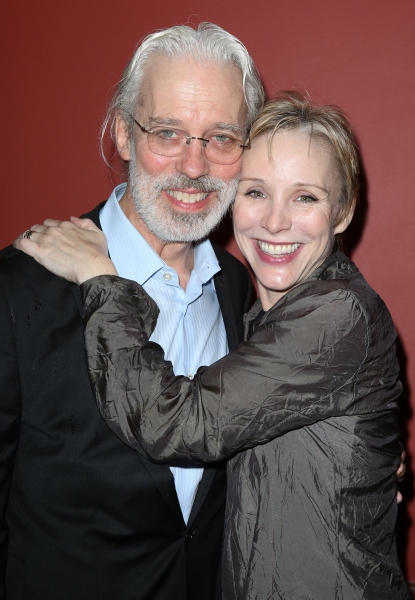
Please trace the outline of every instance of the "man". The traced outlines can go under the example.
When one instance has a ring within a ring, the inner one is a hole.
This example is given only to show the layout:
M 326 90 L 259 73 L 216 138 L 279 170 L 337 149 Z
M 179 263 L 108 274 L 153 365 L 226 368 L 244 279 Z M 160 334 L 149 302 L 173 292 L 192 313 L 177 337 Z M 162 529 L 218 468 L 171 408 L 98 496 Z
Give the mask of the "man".
M 81 301 L 77 286 L 53 276 L 30 258 L 9 247 L 0 254 L 0 314 L 2 337 L 0 353 L 0 470 L 2 519 L 0 533 L 2 565 L 6 575 L 0 598 L 39 600 L 207 600 L 213 598 L 219 559 L 225 499 L 224 465 L 188 469 L 151 464 L 125 445 L 108 429 L 97 411 L 87 376 L 84 350 Z M 160 305 L 161 313 L 153 339 L 162 344 L 177 373 L 192 375 L 201 364 L 210 364 L 236 346 L 242 335 L 242 315 L 250 306 L 251 286 L 247 271 L 225 251 L 212 247 L 205 238 L 224 215 L 234 196 L 248 125 L 264 101 L 258 73 L 244 47 L 234 37 L 214 25 L 202 24 L 197 31 L 187 27 L 176 27 L 151 35 L 144 41 L 125 70 L 104 126 L 110 125 L 120 157 L 128 164 L 128 183 L 115 189 L 108 201 L 87 215 L 106 232 L 110 253 L 120 275 L 138 280 Z

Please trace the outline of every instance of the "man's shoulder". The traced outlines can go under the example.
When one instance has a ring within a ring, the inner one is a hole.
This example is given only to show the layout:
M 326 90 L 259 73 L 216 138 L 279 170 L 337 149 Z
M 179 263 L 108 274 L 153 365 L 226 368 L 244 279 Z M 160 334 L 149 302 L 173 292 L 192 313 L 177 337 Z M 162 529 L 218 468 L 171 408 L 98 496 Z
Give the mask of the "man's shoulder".
M 50 297 L 52 297 L 57 290 L 66 291 L 70 286 L 74 285 L 62 278 L 58 277 L 46 269 L 31 257 L 11 246 L 9 246 L 0 251 L 0 285 L 9 299 L 14 299 L 13 302 L 24 303 L 25 298 L 41 293 Z
M 87 218 L 91 219 L 101 230 L 101 226 L 99 216 L 100 212 L 106 203 L 106 201 L 103 201 L 98 205 L 94 208 L 86 213 L 82 214 L 80 218 Z
M 66 281 L 54 275 L 38 263 L 31 257 L 10 245 L 0 250 L 0 280 L 9 284 L 13 283 L 24 286 L 28 279 L 39 278 L 43 281 L 60 282 L 63 286 Z M 100 226 L 99 218 L 99 214 L 106 201 L 104 201 L 90 211 L 82 215 L 82 217 L 92 219 L 97 226 Z
M 18 278 L 24 278 L 28 273 L 45 271 L 46 270 L 31 257 L 10 245 L 0 250 L 0 277 L 3 278 L 12 276 L 13 274 Z

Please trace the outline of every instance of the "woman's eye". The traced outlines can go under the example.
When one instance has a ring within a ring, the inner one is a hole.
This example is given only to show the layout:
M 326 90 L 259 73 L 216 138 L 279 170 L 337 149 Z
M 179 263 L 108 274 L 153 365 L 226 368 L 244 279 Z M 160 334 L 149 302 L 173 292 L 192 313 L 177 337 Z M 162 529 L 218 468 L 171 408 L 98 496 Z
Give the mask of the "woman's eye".
M 310 203 L 318 201 L 316 200 L 318 199 L 313 196 L 309 195 L 302 195 L 298 198 L 301 202 L 306 203 Z
M 262 192 L 258 190 L 250 190 L 244 195 L 254 198 L 265 198 L 265 194 Z

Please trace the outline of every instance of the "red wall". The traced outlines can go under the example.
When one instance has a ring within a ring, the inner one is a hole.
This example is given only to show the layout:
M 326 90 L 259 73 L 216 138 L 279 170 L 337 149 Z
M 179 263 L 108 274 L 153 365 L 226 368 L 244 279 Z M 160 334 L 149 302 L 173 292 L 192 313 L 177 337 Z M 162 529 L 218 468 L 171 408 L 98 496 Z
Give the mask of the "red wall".
M 391 310 L 399 334 L 405 391 L 402 401 L 402 420 L 409 457 L 407 463 L 410 471 L 414 471 L 415 439 L 414 399 L 410 408 L 410 390 L 415 388 L 415 320 L 414 315 L 415 287 L 412 262 L 415 252 L 414 172 L 415 168 L 415 44 L 414 40 L 415 6 L 413 0 L 313 0 L 265 0 L 244 5 L 240 0 L 209 0 L 183 0 L 176 6 L 170 1 L 154 1 L 147 4 L 125 0 L 119 4 L 105 0 L 73 0 L 69 2 L 46 0 L 9 2 L 0 7 L 2 72 L 2 217 L 0 221 L 0 246 L 6 245 L 21 231 L 47 217 L 67 218 L 71 214 L 80 214 L 108 196 L 112 186 L 111 177 L 98 154 L 98 133 L 110 88 L 117 82 L 123 68 L 140 38 L 154 29 L 187 22 L 213 21 L 238 36 L 250 50 L 259 68 L 269 94 L 280 88 L 302 86 L 318 100 L 342 105 L 352 120 L 364 162 L 366 181 L 362 204 L 351 238 L 352 256 L 369 281 L 382 296 Z M 400 509 L 400 545 L 405 556 L 408 579 L 415 582 L 415 525 L 415 503 L 411 489 L 413 476 L 408 474 L 404 486 L 405 500 Z

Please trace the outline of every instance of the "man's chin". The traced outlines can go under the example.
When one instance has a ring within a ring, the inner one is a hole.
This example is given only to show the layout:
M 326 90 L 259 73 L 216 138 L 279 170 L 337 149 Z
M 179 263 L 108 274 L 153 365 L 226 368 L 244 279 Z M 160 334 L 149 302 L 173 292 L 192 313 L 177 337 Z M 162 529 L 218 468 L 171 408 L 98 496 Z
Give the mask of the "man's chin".
M 158 219 L 144 220 L 149 230 L 159 239 L 164 242 L 193 243 L 198 242 L 208 237 L 211 232 L 217 227 L 227 210 L 222 210 L 208 211 L 200 213 L 188 213 L 168 211 L 170 214 L 159 215 Z

